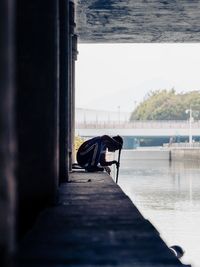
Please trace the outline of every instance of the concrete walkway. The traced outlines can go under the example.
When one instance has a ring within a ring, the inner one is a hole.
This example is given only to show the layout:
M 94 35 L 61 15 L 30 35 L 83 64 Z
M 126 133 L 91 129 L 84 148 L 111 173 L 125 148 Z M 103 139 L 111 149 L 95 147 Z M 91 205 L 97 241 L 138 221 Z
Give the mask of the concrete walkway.
M 161 239 L 159 234 L 149 221 L 145 220 L 137 209 L 130 200 L 106 173 L 95 173 L 75 172 L 71 174 L 70 182 L 61 186 L 60 191 L 60 197 L 58 205 L 44 211 L 38 219 L 34 227 L 25 238 L 21 246 L 19 253 L 19 266 L 22 267 L 58 267 L 71 266 L 75 267 L 104 266 L 137 267 L 157 267 L 166 266 L 170 267 L 183 266 Z

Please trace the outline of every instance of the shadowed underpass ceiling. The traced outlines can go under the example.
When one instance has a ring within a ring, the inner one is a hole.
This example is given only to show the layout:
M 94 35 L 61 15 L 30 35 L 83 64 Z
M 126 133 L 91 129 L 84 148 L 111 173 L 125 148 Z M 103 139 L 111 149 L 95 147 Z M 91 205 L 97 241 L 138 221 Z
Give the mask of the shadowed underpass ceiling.
M 84 43 L 120 43 L 143 42 L 200 42 L 200 0 L 77 0 L 77 19 L 77 31 L 79 38 L 79 42 Z

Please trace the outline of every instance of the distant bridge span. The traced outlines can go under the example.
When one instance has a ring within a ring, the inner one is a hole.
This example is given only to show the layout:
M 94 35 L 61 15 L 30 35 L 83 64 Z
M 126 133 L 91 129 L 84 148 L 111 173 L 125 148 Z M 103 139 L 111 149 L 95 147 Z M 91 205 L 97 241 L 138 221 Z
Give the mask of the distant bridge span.
M 107 134 L 112 136 L 118 134 L 124 136 L 152 136 L 156 137 L 163 136 L 161 137 L 174 136 L 188 136 L 190 133 L 190 126 L 188 121 L 136 121 L 134 122 L 125 122 L 121 123 L 113 122 L 93 122 L 77 123 L 76 128 L 76 135 L 88 137 L 99 135 Z M 200 136 L 200 121 L 192 122 L 191 128 L 191 132 L 192 136 Z

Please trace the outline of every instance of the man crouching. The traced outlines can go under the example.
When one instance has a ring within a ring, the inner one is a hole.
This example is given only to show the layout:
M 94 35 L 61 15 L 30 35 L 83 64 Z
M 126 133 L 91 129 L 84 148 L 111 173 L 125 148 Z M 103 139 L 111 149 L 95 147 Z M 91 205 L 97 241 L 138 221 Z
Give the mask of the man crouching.
M 111 137 L 107 135 L 102 135 L 104 136 L 98 136 L 88 140 L 83 143 L 78 150 L 77 155 L 77 161 L 80 166 L 84 168 L 84 169 L 89 172 L 102 171 L 105 169 L 110 175 L 110 168 L 107 166 L 112 166 L 110 165 L 115 164 L 118 166 L 119 163 L 115 160 L 111 161 L 106 161 L 106 151 L 113 152 L 117 150 L 121 150 L 123 145 L 123 141 L 122 137 L 118 135 L 113 137 Z

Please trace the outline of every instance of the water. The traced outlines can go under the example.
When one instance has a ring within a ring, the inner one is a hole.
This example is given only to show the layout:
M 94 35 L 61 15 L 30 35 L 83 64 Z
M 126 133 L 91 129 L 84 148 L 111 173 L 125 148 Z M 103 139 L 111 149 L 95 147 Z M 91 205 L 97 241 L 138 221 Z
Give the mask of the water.
M 160 233 L 162 238 L 168 246 L 175 245 L 179 245 L 185 250 L 185 254 L 181 260 L 185 264 L 190 264 L 194 267 L 200 267 L 200 163 L 191 161 L 187 162 L 170 162 L 166 160 L 128 160 L 122 159 L 121 162 L 119 180 L 119 185 L 123 190 L 131 199 L 138 208 L 145 218 L 150 220 Z

